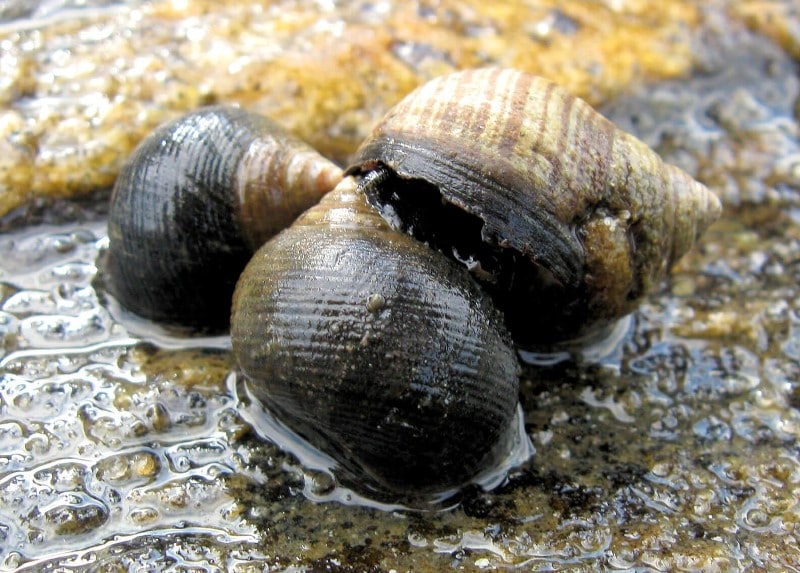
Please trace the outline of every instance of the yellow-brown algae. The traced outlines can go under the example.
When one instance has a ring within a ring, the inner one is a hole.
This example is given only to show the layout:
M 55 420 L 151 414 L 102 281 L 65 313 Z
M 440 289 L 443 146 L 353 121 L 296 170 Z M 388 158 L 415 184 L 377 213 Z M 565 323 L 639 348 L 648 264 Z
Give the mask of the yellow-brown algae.
M 422 2 L 388 3 L 383 10 L 366 9 L 360 1 L 338 2 L 335 8 L 311 0 L 271 2 L 267 7 L 249 2 L 173 2 L 161 0 L 136 8 L 124 7 L 77 16 L 6 24 L 0 31 L 0 104 L 0 215 L 37 197 L 79 196 L 112 184 L 120 167 L 137 142 L 160 123 L 210 102 L 235 103 L 271 116 L 335 160 L 343 162 L 387 108 L 420 83 L 450 70 L 494 64 L 542 74 L 595 104 L 633 83 L 685 74 L 692 64 L 688 33 L 698 20 L 696 4 L 687 0 L 653 4 L 632 1 L 587 4 L 578 0 L 525 5 L 515 2 L 487 3 L 476 0 L 446 0 L 433 5 Z

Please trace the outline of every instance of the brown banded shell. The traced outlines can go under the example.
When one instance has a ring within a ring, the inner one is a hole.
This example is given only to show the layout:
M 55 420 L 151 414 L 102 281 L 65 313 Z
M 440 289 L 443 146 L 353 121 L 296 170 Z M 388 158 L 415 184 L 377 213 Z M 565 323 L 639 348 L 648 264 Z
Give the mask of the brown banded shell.
M 406 235 L 391 230 L 355 190 L 355 180 L 346 177 L 323 201 L 259 249 L 243 272 L 234 296 L 231 325 L 233 351 L 253 394 L 285 424 L 340 462 L 346 479 L 378 492 L 411 493 L 441 491 L 465 483 L 505 453 L 518 400 L 518 364 L 500 315 L 486 295 L 461 267 Z
M 440 77 L 417 89 L 390 110 L 362 145 L 350 173 L 362 176 L 362 189 L 391 223 L 464 263 L 495 297 L 518 344 L 528 346 L 575 338 L 597 332 L 629 312 L 665 276 L 671 265 L 691 247 L 705 228 L 720 215 L 720 203 L 714 194 L 680 170 L 664 163 L 646 144 L 619 130 L 587 104 L 547 80 L 509 69 L 480 69 Z
M 266 118 L 235 108 L 210 106 L 160 127 L 139 145 L 119 175 L 112 194 L 109 219 L 108 288 L 124 307 L 142 316 L 162 322 L 210 330 L 226 328 L 229 319 L 230 301 L 237 278 L 255 249 L 276 232 L 291 224 L 295 217 L 315 203 L 341 179 L 340 169 Z

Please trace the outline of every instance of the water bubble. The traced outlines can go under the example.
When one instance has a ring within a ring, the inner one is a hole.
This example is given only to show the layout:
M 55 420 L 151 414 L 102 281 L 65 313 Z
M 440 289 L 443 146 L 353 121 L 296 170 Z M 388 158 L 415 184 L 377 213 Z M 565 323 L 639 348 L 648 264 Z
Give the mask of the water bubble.
M 322 471 L 315 471 L 305 473 L 306 482 L 304 490 L 306 494 L 314 498 L 322 498 L 333 493 L 336 486 L 336 482 L 334 478 L 330 473 Z
M 732 431 L 729 425 L 719 419 L 715 416 L 710 416 L 700 420 L 693 425 L 693 433 L 700 438 L 711 441 L 729 441 L 732 435 Z
M 108 457 L 99 461 L 96 466 L 97 479 L 111 483 L 121 483 L 131 479 L 131 472 L 130 461 L 127 455 L 119 455 Z
M 14 570 L 18 568 L 23 562 L 22 554 L 17 551 L 11 551 L 4 559 L 2 564 L 4 569 Z
M 409 532 L 407 537 L 409 544 L 415 547 L 424 547 L 428 546 L 428 542 L 424 535 L 420 533 L 411 531 L 413 532 Z
M 83 493 L 64 493 L 59 495 L 56 501 L 43 508 L 44 519 L 48 526 L 52 527 L 57 535 L 77 535 L 101 527 L 109 518 L 108 509 L 103 503 Z
M 50 447 L 50 439 L 46 434 L 38 432 L 29 436 L 24 445 L 24 449 L 27 451 L 37 455 L 42 455 L 47 453 Z
M 138 507 L 131 510 L 128 516 L 128 519 L 137 526 L 142 527 L 147 526 L 156 522 L 157 522 L 160 517 L 160 513 L 155 507 Z
M 169 430 L 171 426 L 171 422 L 169 412 L 164 404 L 158 403 L 149 405 L 145 413 L 146 418 L 149 420 L 154 430 L 159 433 L 163 433 Z

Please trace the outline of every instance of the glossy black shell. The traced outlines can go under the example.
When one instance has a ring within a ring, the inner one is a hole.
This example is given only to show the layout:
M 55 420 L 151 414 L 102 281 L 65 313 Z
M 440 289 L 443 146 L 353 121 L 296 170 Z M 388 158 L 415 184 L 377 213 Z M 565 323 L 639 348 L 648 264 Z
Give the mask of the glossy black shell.
M 117 178 L 111 200 L 109 222 L 110 241 L 106 279 L 110 291 L 126 309 L 149 319 L 208 331 L 221 330 L 228 326 L 231 295 L 239 275 L 255 249 L 271 235 L 290 224 L 298 214 L 313 204 L 342 177 L 338 168 L 266 118 L 236 108 L 219 106 L 202 109 L 158 128 L 137 147 Z
M 289 427 L 338 460 L 352 481 L 377 491 L 402 492 L 441 491 L 465 483 L 504 454 L 518 401 L 518 365 L 500 314 L 467 273 L 438 252 L 388 228 L 366 205 L 362 196 L 346 195 L 344 203 L 335 191 L 291 227 L 263 245 L 243 272 L 234 298 L 231 328 L 234 353 L 254 395 Z

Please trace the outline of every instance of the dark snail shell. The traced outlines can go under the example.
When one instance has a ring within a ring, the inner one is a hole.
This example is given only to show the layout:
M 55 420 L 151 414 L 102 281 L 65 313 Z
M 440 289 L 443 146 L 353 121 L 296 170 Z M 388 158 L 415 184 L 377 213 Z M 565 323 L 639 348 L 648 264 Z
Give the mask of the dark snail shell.
M 362 176 L 362 189 L 392 224 L 466 264 L 505 312 L 514 339 L 523 346 L 577 338 L 602 329 L 629 312 L 664 277 L 671 265 L 691 247 L 701 233 L 720 213 L 720 203 L 712 193 L 677 168 L 665 164 L 644 143 L 619 130 L 587 104 L 544 79 L 512 70 L 487 69 L 459 72 L 433 80 L 406 97 L 384 117 L 358 151 L 356 163 L 348 172 Z
M 109 246 L 106 282 L 111 293 L 128 309 L 151 320 L 216 331 L 227 326 L 233 289 L 240 273 L 256 248 L 333 188 L 341 177 L 341 170 L 266 118 L 235 108 L 211 107 L 187 115 L 159 128 L 139 145 L 118 176 L 112 195 L 109 219 Z
M 439 253 L 388 227 L 355 191 L 355 182 L 347 177 L 315 207 L 259 249 L 242 274 L 234 296 L 231 324 L 233 351 L 254 395 L 289 427 L 338 460 L 351 479 L 378 492 L 426 492 L 443 490 L 465 483 L 503 454 L 518 401 L 518 364 L 500 315 L 468 273 Z

